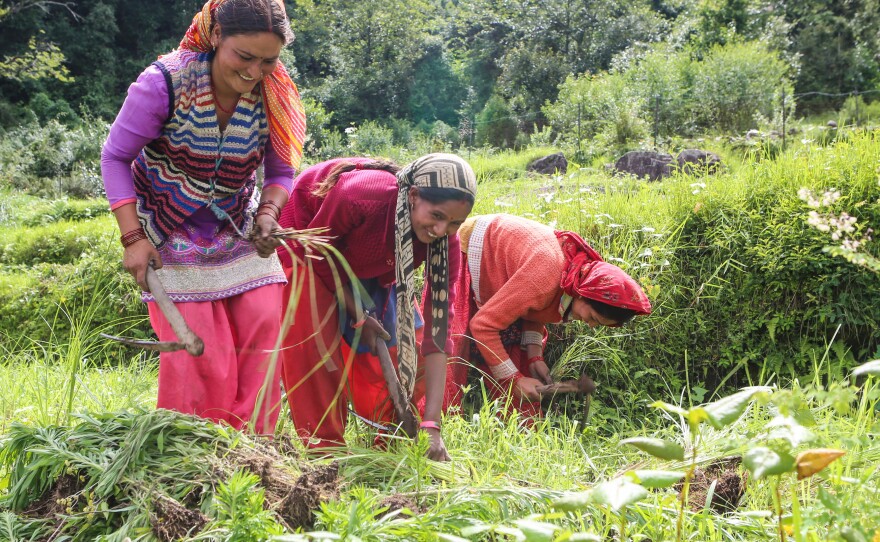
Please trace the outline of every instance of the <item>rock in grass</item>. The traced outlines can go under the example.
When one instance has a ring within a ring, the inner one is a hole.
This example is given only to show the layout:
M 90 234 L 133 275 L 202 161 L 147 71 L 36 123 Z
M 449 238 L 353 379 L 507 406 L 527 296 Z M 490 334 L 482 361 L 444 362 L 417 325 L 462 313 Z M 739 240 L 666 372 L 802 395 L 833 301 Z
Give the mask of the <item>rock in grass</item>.
M 625 154 L 615 162 L 613 168 L 615 172 L 620 173 L 629 174 L 639 178 L 646 178 L 650 181 L 656 181 L 668 176 L 671 172 L 673 158 L 670 154 L 651 151 L 630 151 Z
M 527 165 L 526 170 L 542 174 L 553 175 L 563 174 L 567 173 L 568 162 L 562 152 L 548 155 L 533 161 Z

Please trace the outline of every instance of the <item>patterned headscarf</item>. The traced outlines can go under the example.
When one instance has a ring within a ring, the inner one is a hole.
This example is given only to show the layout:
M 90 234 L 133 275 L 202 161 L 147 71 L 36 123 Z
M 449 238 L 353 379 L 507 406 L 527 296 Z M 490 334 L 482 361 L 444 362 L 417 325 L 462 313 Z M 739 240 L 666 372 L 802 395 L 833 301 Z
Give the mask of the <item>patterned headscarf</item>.
M 270 136 L 270 140 L 274 149 L 283 161 L 295 169 L 299 168 L 303 152 L 302 146 L 305 137 L 306 121 L 305 111 L 296 86 L 282 63 L 279 61 L 274 72 L 262 81 L 261 89 L 263 100 L 266 105 Z M 208 0 L 194 18 L 179 46 L 180 48 L 197 52 L 208 52 L 212 50 L 210 32 L 214 22 L 215 9 L 226 0 Z M 278 1 L 283 8 L 283 2 Z
M 556 235 L 559 240 L 566 259 L 566 265 L 561 278 L 561 286 L 564 292 L 574 298 L 581 297 L 605 303 L 612 306 L 633 310 L 636 314 L 646 315 L 651 313 L 651 306 L 647 297 L 638 283 L 620 268 L 604 261 L 600 255 L 577 234 L 569 231 L 555 231 Z
M 396 230 L 395 234 L 398 353 L 400 382 L 409 397 L 412 393 L 415 382 L 417 359 L 413 311 L 414 279 L 413 230 L 408 198 L 410 187 L 452 188 L 476 196 L 476 176 L 468 163 L 459 157 L 451 154 L 436 153 L 424 156 L 407 165 L 397 173 L 398 193 L 396 212 Z M 428 244 L 427 260 L 431 298 L 432 316 L 431 339 L 440 351 L 446 350 L 449 294 L 448 275 L 448 238 L 445 236 Z

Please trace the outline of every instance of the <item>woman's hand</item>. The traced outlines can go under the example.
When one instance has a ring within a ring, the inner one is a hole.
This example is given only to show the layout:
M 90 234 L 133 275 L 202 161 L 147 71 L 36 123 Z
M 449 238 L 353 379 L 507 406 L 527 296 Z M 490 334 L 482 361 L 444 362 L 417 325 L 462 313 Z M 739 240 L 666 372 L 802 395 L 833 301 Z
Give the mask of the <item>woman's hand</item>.
M 532 401 L 537 401 L 541 399 L 541 395 L 538 391 L 538 387 L 543 385 L 540 380 L 523 376 L 515 381 L 514 385 L 512 388 L 513 394 L 521 399 Z
M 255 218 L 253 242 L 259 256 L 266 258 L 272 255 L 277 247 L 281 245 L 281 241 L 270 234 L 280 228 L 276 219 L 269 213 L 258 213 Z
M 531 376 L 539 380 L 543 383 L 548 385 L 553 383 L 549 368 L 544 360 L 543 359 L 532 362 L 529 366 L 529 371 Z
M 370 351 L 373 355 L 377 355 L 376 346 L 377 338 L 387 341 L 391 339 L 390 334 L 386 331 L 382 325 L 375 317 L 367 315 L 361 327 L 361 342 L 369 347 Z
M 149 288 L 146 281 L 146 273 L 147 267 L 152 261 L 154 269 L 159 269 L 163 265 L 158 251 L 149 240 L 143 239 L 130 245 L 124 249 L 123 258 L 123 267 L 127 271 L 134 277 L 139 287 L 144 291 L 149 292 Z
M 426 454 L 428 458 L 437 461 L 450 461 L 451 459 L 446 448 L 439 429 L 430 428 L 426 428 L 422 431 L 426 431 L 430 440 L 430 445 Z

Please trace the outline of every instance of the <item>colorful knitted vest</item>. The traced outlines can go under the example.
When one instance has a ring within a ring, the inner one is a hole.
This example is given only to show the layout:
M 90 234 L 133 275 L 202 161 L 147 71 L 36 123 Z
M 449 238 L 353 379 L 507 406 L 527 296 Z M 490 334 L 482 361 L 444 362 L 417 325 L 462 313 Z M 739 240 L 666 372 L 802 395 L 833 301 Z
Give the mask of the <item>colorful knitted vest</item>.
M 244 212 L 253 193 L 256 169 L 262 163 L 269 134 L 265 112 L 258 85 L 251 93 L 242 95 L 223 134 L 219 130 L 212 87 L 209 54 L 178 50 L 162 57 L 154 63 L 165 75 L 169 93 L 169 116 L 160 136 L 146 146 L 132 164 L 139 219 L 154 246 L 161 247 L 170 233 L 196 211 L 212 202 L 221 209 L 241 228 L 244 221 Z

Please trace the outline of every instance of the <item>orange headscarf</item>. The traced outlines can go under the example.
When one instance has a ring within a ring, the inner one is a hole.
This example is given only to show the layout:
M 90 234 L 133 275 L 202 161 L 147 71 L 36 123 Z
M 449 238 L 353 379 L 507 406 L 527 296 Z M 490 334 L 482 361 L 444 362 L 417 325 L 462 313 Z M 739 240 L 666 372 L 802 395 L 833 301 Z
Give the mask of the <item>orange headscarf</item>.
M 573 297 L 581 297 L 605 303 L 612 306 L 633 310 L 636 314 L 646 315 L 651 313 L 651 304 L 639 284 L 620 268 L 603 260 L 600 254 L 583 240 L 578 234 L 567 231 L 555 231 L 556 235 L 559 240 L 566 259 L 566 265 L 561 278 L 561 286 L 565 293 Z
M 306 122 L 305 111 L 296 86 L 291 79 L 285 67 L 279 62 L 274 72 L 263 80 L 261 87 L 262 95 L 267 112 L 271 143 L 276 152 L 284 161 L 295 169 L 299 168 L 303 152 L 302 147 L 305 136 Z M 214 21 L 214 11 L 226 0 L 208 0 L 194 18 L 179 46 L 180 48 L 197 52 L 210 52 L 212 48 L 210 41 L 210 31 Z

